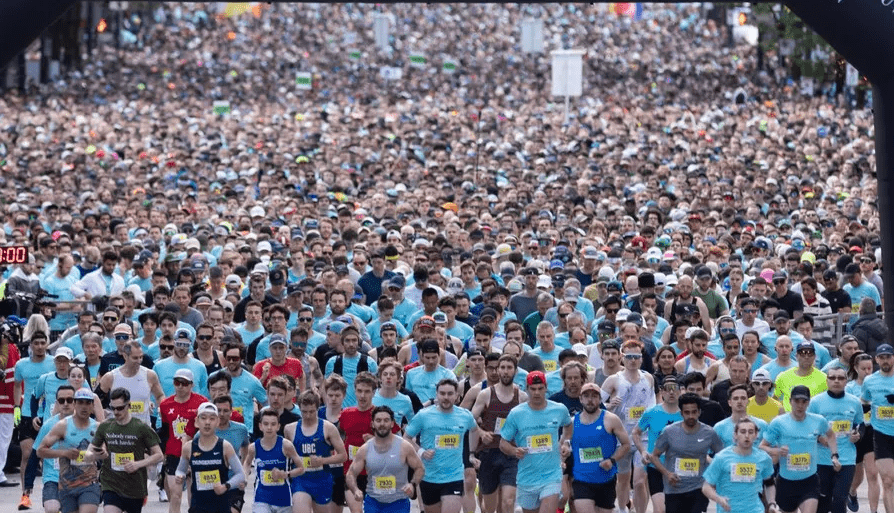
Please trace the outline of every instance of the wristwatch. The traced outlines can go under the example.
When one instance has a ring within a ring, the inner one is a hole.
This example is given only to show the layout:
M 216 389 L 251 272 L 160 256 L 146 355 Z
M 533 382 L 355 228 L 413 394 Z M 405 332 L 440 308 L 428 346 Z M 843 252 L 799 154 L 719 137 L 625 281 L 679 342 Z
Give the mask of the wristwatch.
M 223 484 L 228 492 L 231 488 L 231 484 L 229 482 L 227 482 Z
M 839 459 L 839 454 L 836 452 L 831 454 L 831 458 L 834 458 Z
M 612 457 L 607 458 L 611 461 L 614 466 L 618 465 L 617 464 L 617 461 Z

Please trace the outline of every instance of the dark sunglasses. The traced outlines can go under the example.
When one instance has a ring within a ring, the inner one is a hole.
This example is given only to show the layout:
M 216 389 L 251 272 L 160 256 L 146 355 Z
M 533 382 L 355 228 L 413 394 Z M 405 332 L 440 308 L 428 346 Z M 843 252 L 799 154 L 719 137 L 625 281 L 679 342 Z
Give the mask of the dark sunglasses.
M 174 348 L 174 345 L 159 345 L 159 349 L 162 350 L 171 350 L 171 352 Z
M 199 335 L 198 337 L 197 335 L 197 340 L 209 340 L 213 339 L 213 336 L 205 335 Z
M 110 405 L 110 409 L 113 411 L 122 411 L 128 408 L 129 406 L 129 404 L 124 404 L 126 405 L 118 406 L 114 406 Z
M 187 380 L 179 379 L 175 379 L 174 382 L 175 386 L 188 386 L 192 384 L 192 383 Z
M 117 334 L 119 335 L 115 335 L 115 340 L 118 341 L 126 341 L 130 339 L 130 335 L 122 334 Z
M 69 397 L 65 398 L 57 398 L 56 402 L 62 404 L 70 404 L 74 403 L 74 398 L 72 397 Z
M 108 317 L 103 317 L 103 321 L 110 322 L 116 322 L 118 319 L 115 317 L 110 316 Z
M 239 356 L 227 356 L 226 359 L 229 362 L 237 362 L 242 360 L 243 359 Z
M 310 317 L 299 317 L 298 320 L 300 322 L 312 322 L 314 318 Z

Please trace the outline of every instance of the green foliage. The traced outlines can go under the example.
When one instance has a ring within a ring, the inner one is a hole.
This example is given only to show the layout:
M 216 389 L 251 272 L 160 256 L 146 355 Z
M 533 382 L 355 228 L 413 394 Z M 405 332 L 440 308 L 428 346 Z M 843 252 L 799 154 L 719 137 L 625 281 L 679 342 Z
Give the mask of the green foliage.
M 752 4 L 752 18 L 760 30 L 760 45 L 764 51 L 778 53 L 787 46 L 792 52 L 787 57 L 793 77 L 811 77 L 820 82 L 831 79 L 834 72 L 835 63 L 833 59 L 835 54 L 831 46 L 817 34 L 794 13 L 784 5 L 764 4 Z

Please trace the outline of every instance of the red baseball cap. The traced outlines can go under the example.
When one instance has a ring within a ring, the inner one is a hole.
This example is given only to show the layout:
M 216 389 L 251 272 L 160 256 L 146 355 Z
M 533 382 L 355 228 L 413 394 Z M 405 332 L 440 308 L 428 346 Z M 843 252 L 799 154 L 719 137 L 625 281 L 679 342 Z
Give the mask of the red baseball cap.
M 541 371 L 533 371 L 528 374 L 526 380 L 527 387 L 535 384 L 541 384 L 546 385 L 546 378 L 545 374 Z

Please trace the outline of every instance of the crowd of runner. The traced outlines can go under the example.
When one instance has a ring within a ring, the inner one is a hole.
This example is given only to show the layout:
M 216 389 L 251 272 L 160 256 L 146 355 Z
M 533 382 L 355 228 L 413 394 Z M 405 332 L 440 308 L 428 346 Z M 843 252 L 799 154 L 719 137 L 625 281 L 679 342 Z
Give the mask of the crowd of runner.
M 879 511 L 894 513 L 894 353 L 881 312 L 883 286 L 870 110 L 852 110 L 840 97 L 802 96 L 781 71 L 758 71 L 753 49 L 724 47 L 725 33 L 696 6 L 652 6 L 636 21 L 595 6 L 391 5 L 392 53 L 372 47 L 372 5 L 274 5 L 230 17 L 198 3 L 130 15 L 125 49 L 99 48 L 82 70 L 29 96 L 0 97 L 0 193 L 5 215 L 0 245 L 28 245 L 30 261 L 6 268 L 3 291 L 26 309 L 44 289 L 54 305 L 37 304 L 24 329 L 0 328 L 6 383 L 0 393 L 0 450 L 4 458 L 14 432 L 21 451 L 21 510 L 138 513 L 149 499 L 192 513 L 255 512 L 408 512 L 412 500 L 428 513 L 540 511 L 696 513 L 713 503 L 732 513 Z M 544 18 L 548 47 L 585 48 L 585 97 L 573 101 L 569 122 L 549 91 L 548 57 L 520 53 L 517 31 L 528 14 Z M 456 57 L 456 72 L 410 66 L 409 53 Z M 295 88 L 297 71 L 313 72 L 312 90 Z M 403 67 L 403 77 L 385 79 L 382 66 Z M 40 471 L 42 506 L 30 501 Z M 869 502 L 858 503 L 857 488 L 866 480 Z

